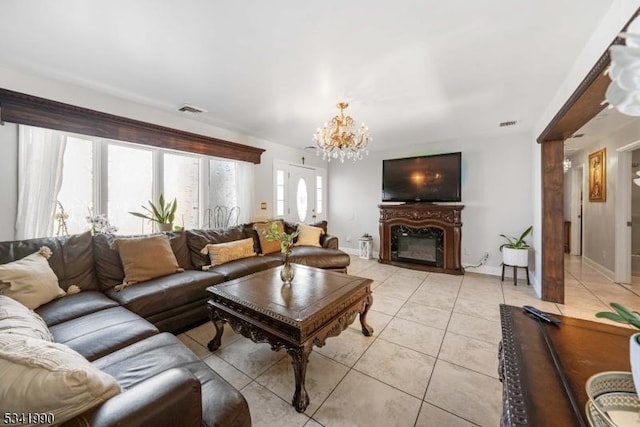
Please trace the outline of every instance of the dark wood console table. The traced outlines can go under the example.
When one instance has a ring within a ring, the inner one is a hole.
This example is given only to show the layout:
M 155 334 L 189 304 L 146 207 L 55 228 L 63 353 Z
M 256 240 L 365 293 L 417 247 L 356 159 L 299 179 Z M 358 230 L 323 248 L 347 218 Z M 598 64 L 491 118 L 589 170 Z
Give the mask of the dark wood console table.
M 499 351 L 499 376 L 503 384 L 502 426 L 542 426 L 546 425 L 569 426 L 589 426 L 584 410 L 588 399 L 585 388 L 588 378 L 597 373 L 607 371 L 630 371 L 629 352 L 629 337 L 637 331 L 632 329 L 563 316 L 555 316 L 563 323 L 558 327 L 536 320 L 523 312 L 520 307 L 501 305 L 502 339 Z
M 461 247 L 462 229 L 461 212 L 465 205 L 441 205 L 426 203 L 408 203 L 396 205 L 379 205 L 380 213 L 379 225 L 380 241 L 380 249 L 379 262 L 415 269 L 452 274 L 465 274 L 461 261 Z M 441 230 L 443 243 L 442 252 L 442 266 L 427 265 L 417 262 L 410 262 L 394 259 L 394 252 L 392 248 L 392 229 L 396 226 L 402 226 L 414 229 L 424 229 L 428 228 Z

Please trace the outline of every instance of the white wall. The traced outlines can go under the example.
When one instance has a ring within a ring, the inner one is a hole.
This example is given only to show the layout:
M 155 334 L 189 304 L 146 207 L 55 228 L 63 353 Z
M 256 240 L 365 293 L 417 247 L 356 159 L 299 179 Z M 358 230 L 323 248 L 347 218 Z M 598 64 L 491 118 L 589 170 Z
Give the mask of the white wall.
M 379 213 L 378 206 L 381 202 L 382 159 L 462 151 L 462 203 L 466 206 L 462 212 L 462 254 L 463 264 L 477 264 L 485 252 L 489 252 L 490 256 L 486 266 L 476 271 L 492 274 L 500 274 L 501 254 L 498 249 L 502 241 L 499 234 L 518 235 L 533 223 L 531 189 L 530 134 L 522 134 L 499 138 L 482 138 L 424 145 L 372 153 L 363 160 L 356 163 L 331 162 L 329 172 L 329 201 L 331 208 L 330 233 L 339 237 L 342 246 L 357 249 L 358 237 L 366 232 L 374 236 L 374 256 L 379 249 Z
M 254 217 L 268 218 L 273 216 L 273 202 L 272 169 L 273 159 L 279 159 L 300 164 L 303 155 L 308 165 L 326 167 L 323 161 L 312 152 L 279 144 L 192 120 L 188 115 L 184 115 L 163 107 L 153 108 L 132 102 L 103 93 L 5 68 L 0 67 L 0 88 L 11 90 L 129 118 L 196 133 L 265 149 L 260 162 L 255 168 L 255 200 Z M 13 240 L 15 233 L 15 218 L 17 210 L 17 125 L 8 123 L 0 127 L 0 148 L 0 196 L 4 203 L 0 213 L 0 240 Z M 260 210 L 261 201 L 267 202 L 267 210 Z

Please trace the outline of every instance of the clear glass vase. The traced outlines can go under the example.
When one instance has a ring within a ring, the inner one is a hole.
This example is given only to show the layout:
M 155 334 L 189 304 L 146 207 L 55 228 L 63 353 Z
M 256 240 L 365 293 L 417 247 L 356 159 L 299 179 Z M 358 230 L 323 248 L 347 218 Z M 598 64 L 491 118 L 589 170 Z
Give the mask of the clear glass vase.
M 290 261 L 288 251 L 285 255 L 284 263 L 282 267 L 281 266 L 280 276 L 285 285 L 290 285 L 294 277 L 295 273 L 294 267 Z

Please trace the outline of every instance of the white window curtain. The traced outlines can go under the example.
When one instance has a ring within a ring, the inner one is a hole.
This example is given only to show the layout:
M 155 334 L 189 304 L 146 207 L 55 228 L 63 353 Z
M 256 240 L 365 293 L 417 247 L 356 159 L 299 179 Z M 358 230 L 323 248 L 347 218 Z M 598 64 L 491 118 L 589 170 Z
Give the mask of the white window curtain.
M 236 161 L 236 184 L 237 204 L 240 209 L 239 224 L 245 224 L 253 221 L 254 217 L 253 211 L 255 206 L 254 199 L 254 189 L 255 185 L 254 176 L 254 163 Z
M 32 238 L 52 236 L 53 232 L 57 198 L 62 182 L 63 158 L 66 141 L 66 136 L 54 130 L 19 125 L 18 173 L 18 208 L 16 224 L 16 238 L 20 240 Z

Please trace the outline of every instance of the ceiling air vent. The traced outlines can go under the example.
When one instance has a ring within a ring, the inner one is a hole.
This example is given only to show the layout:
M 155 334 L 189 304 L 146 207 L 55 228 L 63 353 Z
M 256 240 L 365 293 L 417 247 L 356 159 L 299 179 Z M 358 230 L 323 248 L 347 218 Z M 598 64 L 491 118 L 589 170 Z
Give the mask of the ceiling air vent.
M 514 121 L 510 121 L 500 122 L 499 125 L 501 127 L 507 127 L 516 125 L 517 121 L 513 120 Z
M 202 108 L 187 104 L 185 104 L 178 108 L 178 111 L 182 112 L 193 113 L 195 113 L 194 114 L 207 112 L 208 111 Z
M 570 137 L 572 138 L 581 138 L 586 134 L 582 133 L 578 133 L 580 134 L 575 134 Z

